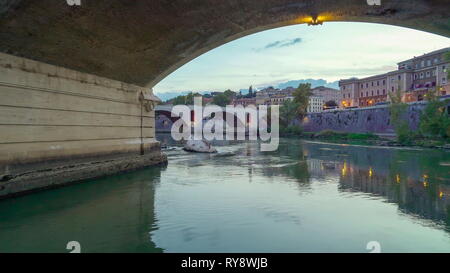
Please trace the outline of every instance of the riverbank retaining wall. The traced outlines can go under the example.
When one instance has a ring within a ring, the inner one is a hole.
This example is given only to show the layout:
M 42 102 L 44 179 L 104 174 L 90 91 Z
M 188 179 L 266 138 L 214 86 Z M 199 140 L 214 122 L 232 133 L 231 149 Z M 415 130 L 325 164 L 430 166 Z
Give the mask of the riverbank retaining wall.
M 324 130 L 332 130 L 345 132 L 362 133 L 394 134 L 394 128 L 391 122 L 389 106 L 387 105 L 381 105 L 372 107 L 330 111 L 319 113 L 314 113 L 308 114 L 301 124 L 306 132 L 318 132 Z M 409 125 L 412 130 L 417 130 L 420 122 L 420 115 L 426 104 L 425 102 L 416 102 L 418 103 L 409 104 L 406 112 L 403 117 L 404 119 L 408 120 Z

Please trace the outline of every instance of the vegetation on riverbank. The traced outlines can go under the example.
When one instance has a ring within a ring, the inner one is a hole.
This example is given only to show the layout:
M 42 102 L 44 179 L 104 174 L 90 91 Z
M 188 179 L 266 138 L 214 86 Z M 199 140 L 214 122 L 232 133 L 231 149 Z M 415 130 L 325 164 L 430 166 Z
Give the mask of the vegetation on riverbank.
M 340 132 L 332 130 L 322 130 L 324 131 L 313 133 L 315 132 L 303 132 L 301 135 L 302 138 L 311 139 L 315 139 L 328 142 L 339 143 L 355 144 L 362 145 L 379 145 L 383 144 L 383 141 L 389 141 L 383 139 L 377 135 L 370 133 L 352 133 Z
M 450 149 L 450 140 L 448 139 L 437 138 L 415 137 L 412 141 L 407 143 L 407 144 L 399 142 L 397 139 L 391 139 L 383 137 L 370 133 L 349 133 L 341 132 L 330 130 L 325 130 L 320 132 L 303 132 L 297 136 L 299 136 L 304 139 L 316 139 L 318 140 L 336 143 L 342 143 L 360 145 L 392 146 L 397 147 L 401 146 L 408 147 L 440 148 Z
M 301 83 L 293 93 L 294 99 L 284 101 L 280 108 L 280 136 L 301 136 L 303 131 L 301 127 L 297 125 L 292 124 L 295 119 L 303 119 L 306 115 L 309 104 L 309 98 L 312 94 L 311 87 L 311 83 Z
M 401 94 L 398 92 L 391 96 L 391 101 L 390 112 L 392 125 L 394 126 L 397 137 L 396 140 L 400 145 L 409 146 L 435 147 L 450 144 L 450 116 L 448 112 L 447 106 L 450 102 L 450 100 L 439 100 L 437 96 L 438 90 L 431 90 L 424 96 L 428 102 L 420 116 L 419 129 L 415 131 L 410 129 L 406 116 L 408 107 L 407 104 L 401 101 Z

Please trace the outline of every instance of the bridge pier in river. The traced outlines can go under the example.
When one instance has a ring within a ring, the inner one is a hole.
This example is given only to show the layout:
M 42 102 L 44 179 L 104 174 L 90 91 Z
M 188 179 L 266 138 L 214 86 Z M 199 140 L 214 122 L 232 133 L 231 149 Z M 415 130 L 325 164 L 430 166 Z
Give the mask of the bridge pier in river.
M 151 89 L 141 87 L 19 57 L 0 53 L 0 129 L 2 136 L 0 143 L 0 198 L 41 188 L 50 187 L 165 162 L 167 158 L 161 153 L 159 143 L 155 138 L 155 130 L 154 105 L 160 100 L 152 94 Z

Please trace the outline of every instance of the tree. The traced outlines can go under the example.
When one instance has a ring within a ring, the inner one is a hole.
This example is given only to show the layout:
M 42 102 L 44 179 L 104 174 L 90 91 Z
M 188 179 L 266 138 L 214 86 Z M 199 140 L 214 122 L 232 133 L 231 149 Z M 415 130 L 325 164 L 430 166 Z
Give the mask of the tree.
M 450 137 L 450 118 L 448 114 L 445 109 L 448 104 L 450 100 L 441 101 L 436 97 L 437 90 L 429 90 L 425 96 L 425 98 L 428 102 L 420 117 L 420 122 L 419 127 L 422 134 L 426 136 L 439 137 Z
M 298 107 L 297 112 L 301 120 L 302 118 L 306 116 L 307 110 L 309 103 L 309 98 L 312 94 L 311 88 L 311 84 L 309 83 L 300 83 L 298 87 L 294 92 L 293 94 L 294 98 L 294 102 L 298 104 Z
M 181 95 L 176 97 L 172 100 L 172 104 L 175 105 L 181 105 L 186 104 L 186 96 Z
M 249 88 L 249 96 L 252 97 L 253 95 L 253 89 L 251 85 Z
M 391 123 L 394 127 L 397 139 L 400 143 L 407 144 L 411 144 L 413 135 L 409 127 L 408 121 L 404 117 L 404 115 L 408 109 L 408 105 L 402 101 L 402 95 L 400 89 L 400 85 L 395 92 L 389 95 L 391 100 L 390 109 L 390 117 Z
M 299 104 L 295 102 L 290 100 L 286 100 L 280 108 L 280 118 L 281 126 L 286 127 L 288 127 L 294 119 L 298 116 L 298 112 Z
M 232 91 L 229 89 L 223 92 L 223 93 L 227 98 L 231 100 L 233 98 L 236 96 L 236 92 Z
M 231 102 L 231 98 L 229 98 L 226 94 L 225 96 L 225 92 L 214 96 L 213 99 L 213 104 L 224 107 Z
M 185 95 L 182 95 L 178 96 L 171 100 L 173 105 L 193 105 L 194 101 L 193 98 L 196 96 L 201 96 L 201 94 L 197 93 L 190 92 L 190 93 L 184 96 Z

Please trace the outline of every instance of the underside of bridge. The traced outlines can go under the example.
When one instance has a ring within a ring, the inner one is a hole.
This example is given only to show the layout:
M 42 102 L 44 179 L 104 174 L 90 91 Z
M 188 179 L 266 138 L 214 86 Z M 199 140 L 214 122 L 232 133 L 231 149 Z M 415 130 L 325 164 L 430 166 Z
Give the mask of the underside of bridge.
M 448 0 L 381 0 L 381 6 L 369 6 L 366 0 L 171 0 L 81 0 L 81 6 L 69 6 L 65 0 L 3 0 L 0 4 L 0 51 L 27 58 L 144 87 L 151 87 L 180 66 L 207 51 L 227 42 L 249 34 L 276 27 L 308 22 L 312 16 L 319 16 L 325 21 L 349 21 L 383 23 L 407 27 L 430 32 L 450 37 L 450 9 Z

